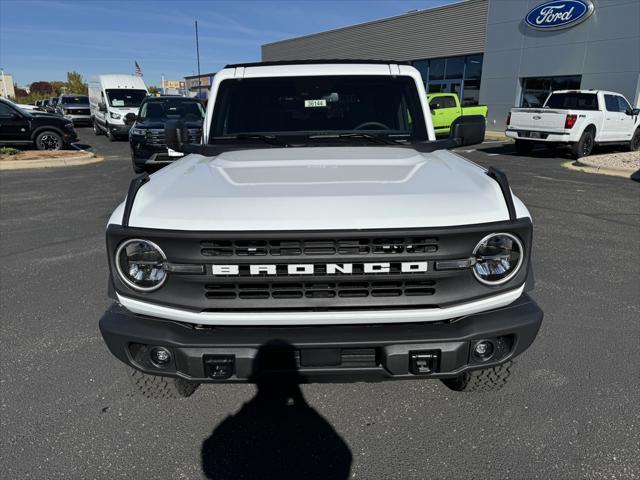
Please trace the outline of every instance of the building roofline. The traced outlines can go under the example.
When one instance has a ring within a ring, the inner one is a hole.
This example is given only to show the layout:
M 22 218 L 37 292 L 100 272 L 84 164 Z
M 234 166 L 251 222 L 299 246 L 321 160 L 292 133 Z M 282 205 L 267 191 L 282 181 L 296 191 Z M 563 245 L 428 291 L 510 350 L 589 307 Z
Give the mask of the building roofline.
M 216 74 L 218 72 L 212 72 L 210 73 L 203 73 L 199 75 L 197 75 L 185 76 L 184 79 L 199 78 L 199 77 L 212 76 Z
M 305 59 L 303 60 L 291 60 L 273 61 L 231 64 L 227 65 L 223 68 L 255 67 L 272 66 L 300 65 L 305 64 L 387 64 L 411 65 L 408 61 L 387 60 L 357 59 Z
M 402 17 L 406 17 L 449 8 L 469 2 L 489 1 L 487 0 L 455 0 L 450 3 L 434 7 L 414 10 L 401 14 L 351 25 L 322 31 L 285 39 L 262 44 L 261 47 L 265 47 L 277 44 L 284 43 L 326 34 L 351 29 L 358 27 L 367 26 L 394 20 Z

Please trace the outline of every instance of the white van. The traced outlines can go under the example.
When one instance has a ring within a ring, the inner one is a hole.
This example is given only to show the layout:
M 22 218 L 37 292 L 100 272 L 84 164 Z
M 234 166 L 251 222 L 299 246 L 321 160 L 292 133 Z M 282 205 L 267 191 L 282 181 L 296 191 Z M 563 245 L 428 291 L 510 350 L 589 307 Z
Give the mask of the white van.
M 96 80 L 89 82 L 89 97 L 91 116 L 94 131 L 96 135 L 106 134 L 109 139 L 113 141 L 117 136 L 126 136 L 136 119 L 141 102 L 149 93 L 141 77 L 133 75 L 110 74 L 98 76 Z

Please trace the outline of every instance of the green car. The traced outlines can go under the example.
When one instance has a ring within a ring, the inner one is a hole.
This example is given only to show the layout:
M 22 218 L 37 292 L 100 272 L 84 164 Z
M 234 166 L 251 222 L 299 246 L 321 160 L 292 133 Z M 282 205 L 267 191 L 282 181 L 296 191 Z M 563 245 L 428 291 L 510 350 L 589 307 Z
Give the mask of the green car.
M 441 136 L 449 135 L 451 126 L 456 120 L 463 116 L 467 116 L 478 115 L 483 116 L 486 120 L 488 112 L 488 107 L 484 105 L 461 107 L 458 95 L 454 93 L 430 93 L 427 97 L 432 116 L 432 120 L 436 135 Z

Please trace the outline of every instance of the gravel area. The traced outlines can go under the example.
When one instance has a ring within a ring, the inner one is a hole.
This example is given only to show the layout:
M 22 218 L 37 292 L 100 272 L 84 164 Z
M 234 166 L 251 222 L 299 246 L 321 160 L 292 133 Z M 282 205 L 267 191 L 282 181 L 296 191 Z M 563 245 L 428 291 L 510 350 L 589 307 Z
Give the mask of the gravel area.
M 59 150 L 55 151 L 37 150 L 26 150 L 13 155 L 7 154 L 0 154 L 0 161 L 17 161 L 40 160 L 47 160 L 63 158 L 79 158 L 87 156 L 86 152 L 73 150 Z
M 579 163 L 599 168 L 607 168 L 629 170 L 631 173 L 640 169 L 640 151 L 634 151 L 632 152 L 619 152 L 594 155 L 580 159 Z

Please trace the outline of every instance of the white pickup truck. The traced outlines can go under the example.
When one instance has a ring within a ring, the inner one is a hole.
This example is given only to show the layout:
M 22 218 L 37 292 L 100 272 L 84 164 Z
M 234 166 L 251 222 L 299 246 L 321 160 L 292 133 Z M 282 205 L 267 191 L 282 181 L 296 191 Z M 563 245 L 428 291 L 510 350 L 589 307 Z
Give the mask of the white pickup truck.
M 552 147 L 563 145 L 570 146 L 574 156 L 578 158 L 590 155 L 595 144 L 625 144 L 629 150 L 637 151 L 640 147 L 640 109 L 631 107 L 623 95 L 613 92 L 589 90 L 565 90 L 551 93 L 542 108 L 512 108 L 507 119 L 506 135 L 515 139 L 516 152 L 523 154 L 529 153 L 537 142 Z

